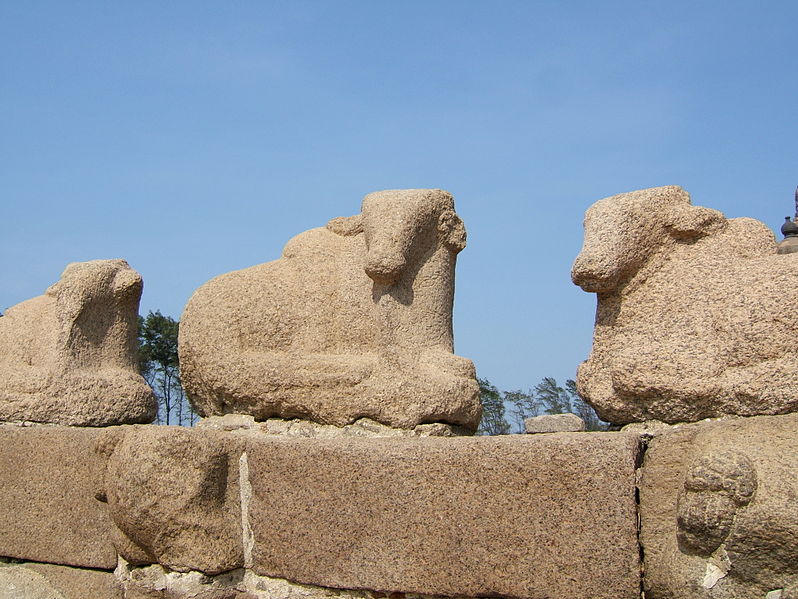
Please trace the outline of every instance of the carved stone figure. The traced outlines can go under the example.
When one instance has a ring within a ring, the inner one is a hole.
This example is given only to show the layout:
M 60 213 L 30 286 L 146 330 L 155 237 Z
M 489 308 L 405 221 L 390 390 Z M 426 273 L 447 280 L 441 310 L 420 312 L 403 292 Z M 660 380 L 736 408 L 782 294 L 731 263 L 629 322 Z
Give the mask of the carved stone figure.
M 572 279 L 585 290 L 597 294 L 598 302 L 593 347 L 589 359 L 580 366 L 577 378 L 579 393 L 593 405 L 602 419 L 618 424 L 653 419 L 669 422 L 691 421 L 730 414 L 746 415 L 787 413 L 798 409 L 798 355 L 795 351 L 798 307 L 798 256 L 776 254 L 774 234 L 761 222 L 746 218 L 726 219 L 719 211 L 691 205 L 688 193 L 677 186 L 630 192 L 598 201 L 586 212 L 584 245 L 573 266 Z
M 123 260 L 99 260 L 68 265 L 58 282 L 51 286 L 44 295 L 23 302 L 9 309 L 0 319 L 0 421 L 30 421 L 82 426 L 99 426 L 124 423 L 145 423 L 154 420 L 157 407 L 152 391 L 138 372 L 136 360 L 138 307 L 142 288 L 142 277 Z
M 798 597 L 798 476 L 798 453 L 795 442 L 798 414 L 736 418 L 682 425 L 656 435 L 650 443 L 644 459 L 640 489 L 641 543 L 645 560 L 645 589 L 647 598 L 658 599 L 786 599 Z
M 196 410 L 203 416 L 244 413 L 261 420 L 271 417 L 300 418 L 342 427 L 364 417 L 398 428 L 411 428 L 422 423 L 443 422 L 475 430 L 481 411 L 473 362 L 454 355 L 451 319 L 456 255 L 465 247 L 466 232 L 449 193 L 439 190 L 393 190 L 372 193 L 364 197 L 361 214 L 331 220 L 326 227 L 309 230 L 288 242 L 279 260 L 219 276 L 199 288 L 189 301 L 181 318 L 180 341 L 181 379 Z
M 239 459 L 244 445 L 237 436 L 216 431 L 180 427 L 142 426 L 138 427 L 115 427 L 104 430 L 95 445 L 95 451 L 105 459 L 104 473 L 95 497 L 108 504 L 110 516 L 116 526 L 112 540 L 119 554 L 129 563 L 136 565 L 158 563 L 176 571 L 196 570 L 213 574 L 242 567 L 244 559 L 239 482 Z

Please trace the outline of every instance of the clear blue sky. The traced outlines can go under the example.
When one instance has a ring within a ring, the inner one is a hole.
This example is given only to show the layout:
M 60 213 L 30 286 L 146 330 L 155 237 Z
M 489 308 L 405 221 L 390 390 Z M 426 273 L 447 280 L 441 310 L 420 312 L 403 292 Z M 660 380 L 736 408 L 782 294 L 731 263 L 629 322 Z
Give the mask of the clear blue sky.
M 357 213 L 363 194 L 385 188 L 438 187 L 452 191 L 469 233 L 469 244 L 459 259 L 455 311 L 455 351 L 474 360 L 480 373 L 502 389 L 528 388 L 547 375 L 566 380 L 589 352 L 596 299 L 571 284 L 568 270 L 581 245 L 583 211 L 595 200 L 623 191 L 675 183 L 691 192 L 694 203 L 722 210 L 729 216 L 754 216 L 776 229 L 792 210 L 792 193 L 798 181 L 796 156 L 798 97 L 798 2 L 654 2 L 372 1 L 298 2 L 4 2 L 0 3 L 0 310 L 43 292 L 70 261 L 123 257 L 145 277 L 142 313 L 154 308 L 178 318 L 192 290 L 216 275 L 277 258 L 286 240 L 335 216 Z

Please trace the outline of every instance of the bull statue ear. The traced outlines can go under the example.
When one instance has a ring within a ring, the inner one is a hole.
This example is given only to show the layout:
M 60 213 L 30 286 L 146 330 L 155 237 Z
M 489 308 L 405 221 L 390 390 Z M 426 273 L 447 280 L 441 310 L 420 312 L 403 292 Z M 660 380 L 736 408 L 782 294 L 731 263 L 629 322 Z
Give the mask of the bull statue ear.
M 466 232 L 463 221 L 460 218 L 453 210 L 446 209 L 440 214 L 438 224 L 438 230 L 442 237 L 443 242 L 454 252 L 458 252 L 465 248 L 466 244 Z
M 666 226 L 673 237 L 683 240 L 693 240 L 714 232 L 724 227 L 726 222 L 725 216 L 719 211 L 700 206 L 682 205 L 673 208 Z
M 330 231 L 342 236 L 352 236 L 363 232 L 362 214 L 358 214 L 350 217 L 339 217 L 331 219 L 326 226 Z

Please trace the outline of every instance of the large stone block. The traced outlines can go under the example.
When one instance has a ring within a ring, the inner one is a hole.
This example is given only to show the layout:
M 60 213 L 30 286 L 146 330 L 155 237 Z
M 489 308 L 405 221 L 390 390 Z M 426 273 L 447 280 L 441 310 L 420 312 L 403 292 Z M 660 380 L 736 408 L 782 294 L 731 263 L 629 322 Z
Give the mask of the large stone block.
M 462 438 L 249 439 L 247 456 L 252 494 L 248 509 L 254 542 L 253 567 L 257 574 L 328 587 L 453 596 L 501 596 L 530 598 L 579 597 L 615 599 L 638 598 L 639 582 L 635 469 L 639 451 L 638 436 L 621 433 L 556 433 L 551 435 Z
M 685 425 L 655 436 L 645 455 L 640 492 L 641 541 L 645 558 L 645 597 L 653 599 L 762 599 L 768 592 L 776 591 L 767 598 L 793 599 L 798 597 L 798 448 L 796 441 L 798 414 L 729 419 Z
M 242 436 L 215 430 L 147 425 L 115 427 L 104 432 L 97 442 L 98 453 L 107 459 L 100 498 L 107 502 L 112 519 L 118 530 L 113 531 L 114 545 L 123 558 L 133 564 L 160 564 L 176 571 L 196 570 L 211 574 L 242 567 L 244 558 L 239 483 L 239 457 L 243 450 Z
M 592 404 L 603 419 L 617 424 L 654 419 L 672 423 L 729 415 L 781 414 L 798 410 L 798 356 L 795 351 L 798 307 L 798 254 L 777 255 L 774 234 L 761 222 L 747 218 L 728 219 L 716 210 L 691 205 L 688 193 L 673 185 L 623 194 L 597 201 L 586 213 L 584 245 L 572 268 L 573 281 L 587 291 L 596 293 L 598 302 L 593 345 L 590 358 L 579 367 L 577 378 L 579 393 Z
M 196 410 L 204 416 L 236 413 L 253 415 L 257 420 L 298 418 L 342 427 L 365 417 L 396 428 L 411 429 L 420 424 L 442 422 L 475 430 L 480 419 L 481 407 L 473 362 L 453 354 L 452 311 L 456 255 L 465 247 L 466 233 L 450 194 L 441 190 L 391 190 L 366 195 L 359 215 L 331 220 L 326 226 L 301 233 L 287 244 L 279 260 L 218 276 L 198 289 L 187 303 L 180 325 L 181 379 Z
M 138 308 L 143 279 L 123 260 L 97 260 L 68 265 L 60 279 L 42 295 L 9 308 L 0 319 L 0 421 L 29 421 L 80 426 L 101 426 L 126 423 L 152 422 L 158 407 L 150 388 L 139 374 L 136 360 Z
M 112 572 L 93 570 L 48 564 L 27 562 L 18 564 L 0 564 L 0 598 L 5 599 L 123 599 L 122 589 Z
M 24 427 L 0 424 L 0 556 L 101 569 L 113 569 L 117 562 L 116 553 L 109 539 L 113 528 L 106 506 L 94 499 L 102 473 L 102 462 L 92 450 L 99 429 L 52 426 Z

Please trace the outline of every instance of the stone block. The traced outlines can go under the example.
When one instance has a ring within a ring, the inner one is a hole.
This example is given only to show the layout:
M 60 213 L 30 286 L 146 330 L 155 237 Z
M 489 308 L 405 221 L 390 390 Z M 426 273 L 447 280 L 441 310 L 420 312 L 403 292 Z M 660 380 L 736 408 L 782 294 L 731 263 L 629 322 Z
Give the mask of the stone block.
M 0 428 L 0 556 L 101 569 L 113 569 L 117 562 L 116 553 L 109 539 L 113 528 L 106 506 L 94 498 L 102 473 L 102 461 L 94 454 L 93 445 L 101 429 L 52 426 L 23 427 L 3 424 Z
M 531 434 L 561 432 L 580 432 L 585 431 L 586 426 L 584 420 L 575 414 L 567 413 L 562 414 L 550 414 L 533 417 L 525 419 L 524 423 L 525 427 L 525 433 Z
M 796 444 L 798 413 L 779 416 L 762 416 L 711 421 L 680 426 L 657 434 L 651 441 L 645 456 L 640 489 L 641 541 L 645 558 L 645 591 L 648 599 L 759 599 L 774 591 L 781 591 L 782 598 L 798 596 L 798 448 Z
M 239 478 L 239 457 L 243 450 L 242 436 L 236 434 L 209 429 L 144 425 L 117 427 L 108 430 L 98 439 L 97 452 L 107 459 L 100 497 L 107 502 L 114 525 L 114 543 L 120 555 L 131 564 L 159 564 L 181 572 L 192 570 L 213 574 L 241 567 L 244 563 Z
M 635 493 L 635 469 L 639 453 L 638 436 L 621 433 L 561 433 L 537 436 L 436 438 L 248 439 L 247 457 L 252 495 L 247 508 L 254 542 L 252 557 L 255 574 L 326 587 L 451 596 L 500 596 L 525 598 L 582 597 L 614 599 L 637 598 L 640 584 Z
M 0 596 L 4 599 L 123 599 L 123 592 L 112 572 L 78 568 L 41 563 L 26 562 L 17 564 L 0 564 Z

